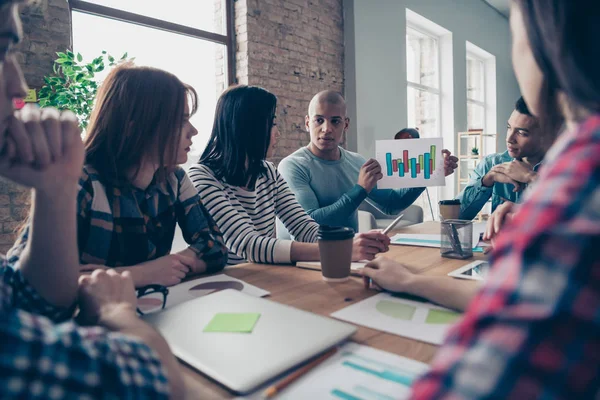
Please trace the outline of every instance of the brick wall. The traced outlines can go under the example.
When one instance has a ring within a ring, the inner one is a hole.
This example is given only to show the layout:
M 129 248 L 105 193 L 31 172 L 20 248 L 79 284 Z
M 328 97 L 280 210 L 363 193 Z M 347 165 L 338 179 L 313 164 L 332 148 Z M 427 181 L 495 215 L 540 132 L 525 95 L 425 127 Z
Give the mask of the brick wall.
M 343 20 L 342 0 L 235 0 L 236 52 L 236 77 L 239 83 L 261 86 L 273 92 L 278 98 L 277 120 L 282 135 L 272 161 L 276 162 L 309 142 L 309 136 L 303 127 L 309 101 L 320 90 L 330 89 L 343 92 L 344 77 Z M 18 60 L 23 67 L 29 87 L 39 89 L 43 82 L 43 77 L 52 71 L 52 65 L 56 51 L 62 51 L 71 46 L 71 20 L 67 0 L 43 0 L 22 13 L 25 36 L 17 54 Z M 13 242 L 15 229 L 27 214 L 29 205 L 29 196 L 27 191 L 13 184 L 0 179 L 0 251 L 5 251 Z M 226 69 L 223 56 L 220 51 L 216 59 L 219 82 L 225 87 L 224 73 Z M 218 27 L 222 20 L 223 9 L 221 0 L 215 0 L 215 23 Z
M 343 92 L 344 78 L 343 8 L 341 0 L 236 0 L 237 79 L 241 83 L 261 86 L 274 93 L 278 98 L 277 123 L 282 135 L 272 160 L 277 163 L 281 159 L 309 142 L 309 136 L 304 127 L 304 120 L 310 100 L 318 91 L 329 89 Z
M 43 77 L 52 72 L 52 66 L 56 51 L 64 51 L 71 44 L 70 23 L 70 16 L 67 0 L 43 0 L 32 6 L 25 8 L 21 15 L 23 23 L 24 39 L 17 49 L 16 57 L 23 69 L 26 80 L 31 88 L 39 89 L 43 82 Z M 14 242 L 16 230 L 28 214 L 30 201 L 29 191 L 24 188 L 0 178 L 0 252 L 4 253 Z

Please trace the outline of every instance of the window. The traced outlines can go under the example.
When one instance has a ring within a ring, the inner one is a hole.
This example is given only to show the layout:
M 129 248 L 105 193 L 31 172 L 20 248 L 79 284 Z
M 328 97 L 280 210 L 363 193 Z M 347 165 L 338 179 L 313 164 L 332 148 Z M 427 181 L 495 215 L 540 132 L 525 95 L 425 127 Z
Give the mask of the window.
M 226 22 L 232 18 L 231 0 L 172 0 L 166 8 L 163 0 L 101 0 L 87 1 L 71 0 L 73 43 L 74 51 L 81 53 L 87 62 L 98 56 L 104 50 L 118 58 L 127 51 L 129 57 L 135 57 L 135 64 L 150 66 L 166 70 L 176 75 L 184 82 L 194 87 L 198 93 L 199 107 L 191 121 L 200 133 L 195 137 L 186 167 L 196 162 L 204 149 L 211 132 L 216 101 L 220 93 L 234 80 L 233 38 Z
M 422 32 L 409 25 L 407 29 L 406 39 L 407 57 L 407 83 L 408 125 L 419 129 L 421 136 L 426 137 L 433 137 L 440 136 L 440 80 L 439 43 L 438 38 Z
M 469 182 L 471 173 L 485 156 L 496 152 L 496 83 L 495 56 L 469 42 L 466 42 L 466 65 L 467 129 L 472 132 L 459 135 L 459 167 L 457 192 L 463 190 Z M 491 202 L 488 203 L 479 215 L 489 214 L 491 209 Z
M 406 37 L 407 80 L 407 127 L 417 128 L 422 138 L 444 137 L 444 148 L 453 148 L 454 140 L 452 132 L 441 127 L 453 126 L 453 101 L 452 83 L 453 79 L 452 60 L 452 33 L 444 28 L 407 8 L 406 13 L 407 22 Z M 413 203 L 423 208 L 424 220 L 438 219 L 437 205 L 438 201 L 444 198 L 451 198 L 445 193 L 450 190 L 446 187 L 431 187 Z M 450 136 L 445 136 L 449 132 Z
M 485 115 L 486 107 L 485 84 L 485 70 L 484 61 L 473 55 L 467 52 L 467 122 L 468 130 L 486 130 L 486 120 Z

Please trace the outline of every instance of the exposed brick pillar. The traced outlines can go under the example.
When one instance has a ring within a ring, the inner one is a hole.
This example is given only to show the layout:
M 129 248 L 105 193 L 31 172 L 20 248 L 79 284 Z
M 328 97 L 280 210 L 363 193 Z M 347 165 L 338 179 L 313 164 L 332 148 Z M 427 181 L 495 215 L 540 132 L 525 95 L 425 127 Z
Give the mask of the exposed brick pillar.
M 237 77 L 239 82 L 263 87 L 277 95 L 278 99 L 277 121 L 282 135 L 272 160 L 277 163 L 286 156 L 309 142 L 309 136 L 304 127 L 304 120 L 311 97 L 319 91 L 329 89 L 343 92 L 344 84 L 344 72 L 343 9 L 341 0 L 236 0 Z
M 24 8 L 21 16 L 23 23 L 24 37 L 22 42 L 17 48 L 16 57 L 24 72 L 29 87 L 39 90 L 43 83 L 43 77 L 52 72 L 53 62 L 56 57 L 55 53 L 71 47 L 71 18 L 67 0 L 43 0 L 34 5 Z M 30 202 L 29 190 L 0 178 L 0 252 L 4 253 L 14 242 L 16 229 L 23 221 L 28 213 Z

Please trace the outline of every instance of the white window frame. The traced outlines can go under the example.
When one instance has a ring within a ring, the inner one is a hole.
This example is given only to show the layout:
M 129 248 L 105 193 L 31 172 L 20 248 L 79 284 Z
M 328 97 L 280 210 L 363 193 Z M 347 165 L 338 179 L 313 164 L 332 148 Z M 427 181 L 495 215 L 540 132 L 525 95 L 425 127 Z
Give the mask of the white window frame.
M 488 100 L 487 91 L 487 79 L 488 79 L 486 71 L 486 60 L 471 51 L 467 50 L 467 63 L 471 59 L 480 62 L 482 66 L 482 81 L 483 101 L 469 98 L 468 93 L 468 84 L 469 80 L 467 75 L 467 105 L 476 105 L 482 107 L 484 111 L 483 120 L 483 125 L 482 127 L 484 132 L 487 132 L 488 119 L 487 116 L 488 111 L 487 98 Z M 468 68 L 467 71 L 468 74 Z
M 452 33 L 448 30 L 429 19 L 411 10 L 406 7 L 406 36 L 409 29 L 413 29 L 421 34 L 434 38 L 437 43 L 438 59 L 437 63 L 438 73 L 438 88 L 432 87 L 409 81 L 407 75 L 407 90 L 410 88 L 425 91 L 438 96 L 437 125 L 436 137 L 444 138 L 444 147 L 450 149 L 455 148 L 455 135 L 449 127 L 454 127 L 454 91 L 453 42 Z M 455 185 L 455 180 L 447 180 L 445 186 L 430 189 L 434 201 L 452 197 Z M 428 203 L 423 210 L 427 221 L 430 212 Z M 433 220 L 438 220 L 438 215 L 434 209 L 432 215 Z M 431 205 L 437 210 L 436 204 Z
M 484 117 L 483 128 L 485 134 L 497 135 L 500 132 L 496 132 L 497 126 L 497 108 L 496 95 L 497 91 L 496 70 L 496 59 L 494 55 L 467 41 L 466 44 L 466 50 L 467 58 L 472 58 L 483 62 L 483 82 L 484 100 L 482 101 L 467 98 L 467 104 L 484 105 Z M 486 146 L 485 151 L 487 155 L 496 151 L 496 139 L 490 141 L 486 141 Z
M 406 35 L 408 35 L 408 29 L 413 30 L 436 41 L 437 53 L 437 64 L 438 88 L 433 87 L 409 81 L 407 76 L 407 88 L 411 88 L 436 95 L 438 96 L 438 106 L 436 118 L 437 124 L 437 132 L 435 132 L 435 137 L 441 136 L 441 127 L 442 123 L 441 119 L 442 109 L 442 82 L 441 59 L 441 47 L 440 45 L 441 37 L 424 28 L 411 20 L 412 19 L 407 19 L 407 30 Z

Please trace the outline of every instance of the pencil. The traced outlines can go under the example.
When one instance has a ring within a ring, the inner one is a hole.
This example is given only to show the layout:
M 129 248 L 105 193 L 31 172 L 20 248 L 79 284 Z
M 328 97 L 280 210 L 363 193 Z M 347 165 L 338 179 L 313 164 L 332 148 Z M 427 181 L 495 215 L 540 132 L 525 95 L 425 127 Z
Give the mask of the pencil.
M 386 234 L 393 229 L 402 218 L 405 215 L 403 214 L 402 214 L 399 216 L 389 225 L 381 232 L 384 234 Z
M 288 376 L 279 382 L 271 386 L 265 390 L 264 395 L 265 398 L 269 398 L 280 392 L 296 380 L 332 356 L 337 352 L 337 348 L 333 348 L 314 360 L 309 363 L 303 367 L 292 373 Z

